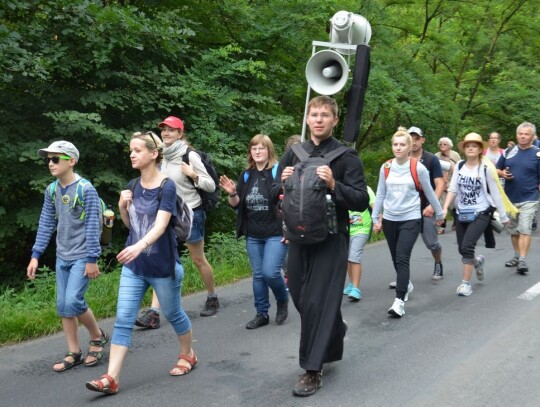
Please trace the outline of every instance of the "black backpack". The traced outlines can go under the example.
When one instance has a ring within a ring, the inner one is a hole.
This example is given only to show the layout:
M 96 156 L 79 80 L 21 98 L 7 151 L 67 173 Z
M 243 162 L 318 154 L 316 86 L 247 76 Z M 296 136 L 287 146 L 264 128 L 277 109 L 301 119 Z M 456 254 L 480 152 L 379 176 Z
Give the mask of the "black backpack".
M 212 192 L 207 192 L 202 189 L 195 187 L 200 196 L 202 201 L 202 205 L 205 211 L 211 210 L 216 207 L 219 200 L 219 177 L 216 169 L 210 157 L 207 153 L 201 152 L 188 147 L 186 152 L 182 158 L 182 161 L 189 165 L 189 153 L 194 150 L 201 158 L 201 160 L 207 172 L 214 181 L 215 185 L 215 190 Z M 192 184 L 194 184 L 193 180 L 188 177 Z
M 177 216 L 171 217 L 170 224 L 179 243 L 184 243 L 189 239 L 191 232 L 193 220 L 193 211 L 181 197 L 176 193 L 176 204 Z M 135 185 L 140 179 L 140 177 L 129 180 L 128 187 L 133 193 Z M 158 193 L 158 201 L 161 201 L 163 184 L 170 178 L 164 178 L 160 185 L 160 189 Z
M 283 186 L 283 198 L 282 207 L 283 211 L 284 233 L 285 238 L 293 242 L 303 244 L 312 244 L 324 241 L 330 232 L 329 225 L 336 220 L 328 219 L 329 208 L 326 196 L 328 192 L 326 184 L 316 173 L 317 166 L 327 165 L 350 149 L 342 145 L 323 156 L 311 157 L 301 144 L 295 144 L 291 148 L 300 160 L 294 167 L 294 172 L 285 182 Z

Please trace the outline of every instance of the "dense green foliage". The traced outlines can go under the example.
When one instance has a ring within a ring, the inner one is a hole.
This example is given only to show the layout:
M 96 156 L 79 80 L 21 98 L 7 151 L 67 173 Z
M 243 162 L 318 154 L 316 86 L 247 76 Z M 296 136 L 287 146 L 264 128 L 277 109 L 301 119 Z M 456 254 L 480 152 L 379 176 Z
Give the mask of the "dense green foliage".
M 536 66 L 540 37 L 534 19 L 539 0 L 429 0 L 343 0 L 338 3 L 309 0 L 134 1 L 60 0 L 7 0 L 0 3 L 0 108 L 1 160 L 0 167 L 0 282 L 11 284 L 23 280 L 43 198 L 42 191 L 51 178 L 35 151 L 58 139 L 72 140 L 82 152 L 77 170 L 94 182 L 104 200 L 114 205 L 127 180 L 135 175 L 128 162 L 127 141 L 134 130 L 153 129 L 168 114 L 178 115 L 186 121 L 189 139 L 196 148 L 210 152 L 221 173 L 236 177 L 244 163 L 248 139 L 258 132 L 269 133 L 279 147 L 290 134 L 300 133 L 306 87 L 304 68 L 311 54 L 311 40 L 327 40 L 327 19 L 341 9 L 364 15 L 372 24 L 371 69 L 360 137 L 356 145 L 365 162 L 370 185 L 375 186 L 378 166 L 389 154 L 388 139 L 398 125 L 423 127 L 433 150 L 440 135 L 456 139 L 473 130 L 484 134 L 497 128 L 506 140 L 512 137 L 517 123 L 538 118 L 540 77 Z M 234 214 L 225 204 L 210 214 L 208 233 L 232 231 Z M 104 260 L 114 266 L 114 255 L 126 235 L 120 226 L 115 227 L 115 245 Z M 53 244 L 43 262 L 52 267 Z M 343 107 L 344 91 L 335 96 Z

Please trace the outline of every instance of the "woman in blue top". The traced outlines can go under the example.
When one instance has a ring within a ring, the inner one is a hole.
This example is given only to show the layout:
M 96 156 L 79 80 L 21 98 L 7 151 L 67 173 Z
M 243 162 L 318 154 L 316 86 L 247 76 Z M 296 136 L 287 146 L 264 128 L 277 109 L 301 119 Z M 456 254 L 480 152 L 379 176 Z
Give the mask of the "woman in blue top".
M 268 308 L 270 308 L 269 295 L 269 289 L 271 287 L 277 302 L 276 324 L 282 324 L 288 316 L 288 295 L 284 280 L 281 274 L 281 268 L 287 249 L 282 239 L 282 230 L 281 221 L 278 216 L 277 209 L 270 201 L 270 191 L 275 172 L 274 167 L 278 162 L 273 144 L 268 135 L 258 134 L 251 139 L 247 156 L 248 164 L 247 169 L 240 174 L 237 185 L 226 176 L 220 176 L 220 185 L 229 195 L 229 203 L 237 212 L 237 236 L 246 236 L 246 247 L 253 275 L 253 287 L 255 306 L 257 313 L 254 319 L 246 324 L 246 329 L 254 329 L 269 324 Z
M 108 394 L 117 394 L 122 366 L 132 341 L 132 332 L 142 298 L 148 287 L 152 286 L 160 301 L 164 314 L 178 335 L 180 350 L 177 364 L 169 371 L 169 375 L 178 376 L 188 374 L 197 363 L 197 358 L 192 348 L 192 333 L 190 320 L 182 308 L 180 295 L 183 276 L 183 269 L 177 254 L 175 236 L 169 225 L 171 216 L 176 216 L 176 185 L 159 172 L 158 165 L 163 155 L 163 145 L 160 139 L 152 132 L 134 134 L 130 142 L 130 157 L 133 168 L 139 170 L 141 175 L 136 181 L 133 190 L 127 189 L 120 192 L 119 209 L 123 223 L 130 229 L 125 249 L 117 255 L 117 260 L 123 264 L 119 288 L 116 319 L 111 344 L 108 372 L 98 379 L 86 383 L 86 387 L 91 390 Z

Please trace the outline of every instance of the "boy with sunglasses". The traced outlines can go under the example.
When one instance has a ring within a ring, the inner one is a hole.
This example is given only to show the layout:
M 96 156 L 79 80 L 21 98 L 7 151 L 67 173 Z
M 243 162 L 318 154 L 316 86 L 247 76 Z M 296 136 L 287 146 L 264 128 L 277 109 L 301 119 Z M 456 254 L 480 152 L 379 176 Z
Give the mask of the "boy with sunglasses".
M 83 193 L 84 208 L 80 205 L 74 205 L 77 195 L 77 185 L 82 178 L 73 171 L 79 157 L 79 152 L 72 143 L 65 141 L 55 141 L 48 148 L 39 150 L 38 154 L 43 157 L 51 173 L 58 180 L 46 188 L 44 201 L 40 217 L 36 241 L 32 249 L 32 257 L 27 268 L 28 279 L 34 280 L 38 264 L 38 260 L 45 250 L 55 230 L 57 231 L 56 271 L 57 313 L 61 317 L 68 348 L 64 359 L 54 364 L 52 369 L 56 372 L 62 372 L 84 362 L 86 366 L 96 366 L 103 357 L 104 348 L 110 338 L 100 329 L 92 311 L 88 306 L 84 298 L 90 279 L 97 278 L 100 274 L 97 260 L 101 253 L 100 241 L 100 228 L 101 222 L 99 197 L 95 189 L 89 182 L 84 182 Z M 78 334 L 78 325 L 79 321 L 87 329 L 91 340 L 89 350 L 83 361 Z M 56 182 L 56 191 L 52 193 L 51 188 Z

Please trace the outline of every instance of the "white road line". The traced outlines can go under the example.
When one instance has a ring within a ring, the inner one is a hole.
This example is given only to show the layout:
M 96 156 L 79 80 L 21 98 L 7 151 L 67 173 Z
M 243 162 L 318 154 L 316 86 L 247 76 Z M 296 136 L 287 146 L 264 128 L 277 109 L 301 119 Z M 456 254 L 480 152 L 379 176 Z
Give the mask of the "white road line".
M 520 299 L 531 300 L 533 299 L 540 294 L 540 282 L 531 287 L 526 291 L 516 298 Z

